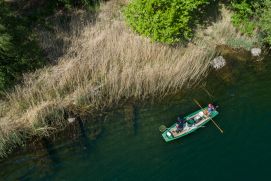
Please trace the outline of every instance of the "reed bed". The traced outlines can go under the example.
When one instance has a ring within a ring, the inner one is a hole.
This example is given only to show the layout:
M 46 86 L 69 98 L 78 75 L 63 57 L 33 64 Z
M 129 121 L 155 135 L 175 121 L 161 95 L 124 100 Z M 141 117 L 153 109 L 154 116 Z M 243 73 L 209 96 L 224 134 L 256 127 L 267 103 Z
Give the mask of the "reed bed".
M 229 12 L 222 8 L 222 18 L 206 29 L 199 29 L 194 40 L 185 47 L 181 46 L 173 47 L 152 42 L 131 32 L 124 22 L 120 12 L 120 7 L 125 1 L 113 0 L 102 5 L 95 23 L 90 22 L 75 36 L 71 36 L 71 46 L 65 55 L 59 58 L 57 65 L 48 67 L 26 76 L 23 83 L 15 88 L 13 92 L 7 93 L 5 101 L 1 105 L 0 130 L 0 156 L 6 156 L 13 148 L 25 144 L 26 140 L 36 137 L 48 136 L 53 132 L 63 129 L 68 123 L 67 118 L 72 115 L 91 114 L 101 110 L 110 108 L 129 99 L 142 100 L 151 98 L 156 99 L 161 99 L 165 96 L 181 90 L 182 88 L 192 86 L 207 74 L 210 60 L 216 55 L 215 48 L 217 44 L 224 44 L 229 38 L 240 37 L 230 23 Z

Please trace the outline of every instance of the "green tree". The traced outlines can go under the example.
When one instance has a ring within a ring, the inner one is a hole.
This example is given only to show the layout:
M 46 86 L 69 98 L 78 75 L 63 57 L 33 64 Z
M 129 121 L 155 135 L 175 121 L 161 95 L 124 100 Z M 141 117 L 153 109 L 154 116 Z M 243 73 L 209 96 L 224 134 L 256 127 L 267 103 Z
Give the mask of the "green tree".
M 254 7 L 254 3 L 251 1 L 244 0 L 240 1 L 233 1 L 232 6 L 233 10 L 234 8 L 235 13 L 232 17 L 232 21 L 235 26 L 238 27 L 241 32 L 246 33 L 249 35 L 252 35 L 257 26 L 256 25 L 254 21 L 253 16 L 255 11 Z
M 22 73 L 34 70 L 44 64 L 44 60 L 42 58 L 42 53 L 34 39 L 34 36 L 29 25 L 29 23 L 25 18 L 20 16 L 13 11 L 11 7 L 3 1 L 0 1 L 0 91 L 4 90 L 4 89 L 9 87 L 15 83 L 20 80 Z
M 47 17 L 54 15 L 58 10 L 71 11 L 77 8 L 83 8 L 88 9 L 95 8 L 99 1 L 97 0 L 66 0 L 44 1 L 23 0 L 13 3 L 8 3 L 3 0 L 0 0 L 0 91 L 10 87 L 15 83 L 19 82 L 23 74 L 32 71 L 45 65 L 45 59 L 41 49 L 40 49 L 36 40 L 36 35 L 33 29 L 38 25 L 46 26 L 48 29 L 52 26 L 46 21 Z M 25 6 L 25 4 L 29 4 L 29 6 Z
M 197 14 L 199 14 L 205 5 L 209 4 L 209 0 L 145 0 L 133 0 L 124 10 L 124 14 L 128 23 L 134 31 L 151 38 L 152 40 L 171 44 L 192 38 L 193 27 L 197 21 Z
M 259 27 L 264 37 L 264 39 L 270 46 L 271 44 L 271 0 L 265 0 L 264 4 L 263 9 L 261 9 L 257 10 L 261 12 L 259 20 Z
M 260 37 L 260 41 L 262 40 L 266 43 L 271 44 L 271 0 L 233 0 L 231 4 L 231 6 L 234 12 L 234 14 L 232 17 L 232 21 L 235 26 L 242 32 L 248 35 L 257 35 Z

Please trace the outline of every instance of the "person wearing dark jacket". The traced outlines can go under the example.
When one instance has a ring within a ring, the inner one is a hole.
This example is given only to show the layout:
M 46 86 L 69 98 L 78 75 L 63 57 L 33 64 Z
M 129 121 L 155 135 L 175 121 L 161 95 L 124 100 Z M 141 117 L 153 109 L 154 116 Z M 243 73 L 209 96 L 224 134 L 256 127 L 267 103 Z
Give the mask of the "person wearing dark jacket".
M 186 121 L 185 119 L 180 116 L 178 116 L 176 126 L 177 129 L 175 130 L 178 132 L 182 131 L 183 128 Z

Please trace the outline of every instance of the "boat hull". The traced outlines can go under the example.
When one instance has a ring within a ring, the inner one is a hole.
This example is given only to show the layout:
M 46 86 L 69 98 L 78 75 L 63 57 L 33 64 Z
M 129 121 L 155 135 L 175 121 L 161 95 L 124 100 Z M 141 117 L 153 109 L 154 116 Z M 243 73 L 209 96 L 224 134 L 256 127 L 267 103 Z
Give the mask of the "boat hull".
M 214 112 L 213 110 L 209 116 L 204 115 L 203 117 L 204 119 L 195 124 L 191 126 L 188 126 L 186 125 L 183 130 L 179 133 L 175 133 L 174 135 L 174 130 L 176 130 L 176 124 L 178 123 L 175 123 L 170 127 L 165 130 L 162 134 L 162 136 L 166 142 L 169 142 L 178 139 L 191 133 L 202 127 L 206 124 L 213 118 L 219 114 L 215 109 Z M 183 117 L 187 120 L 193 118 L 201 114 L 201 116 L 203 112 L 207 110 L 207 107 L 204 108 L 199 110 L 195 112 L 188 115 L 189 116 Z

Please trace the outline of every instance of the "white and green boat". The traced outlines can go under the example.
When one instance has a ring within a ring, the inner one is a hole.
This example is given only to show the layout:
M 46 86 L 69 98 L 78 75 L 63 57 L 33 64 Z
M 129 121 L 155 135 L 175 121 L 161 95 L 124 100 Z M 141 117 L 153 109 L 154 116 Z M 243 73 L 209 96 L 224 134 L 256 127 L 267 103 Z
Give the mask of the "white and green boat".
M 162 134 L 162 136 L 166 142 L 169 142 L 175 140 L 191 133 L 202 127 L 207 123 L 213 118 L 219 114 L 216 110 L 215 110 L 208 114 L 208 108 L 206 107 L 192 113 L 184 118 L 186 121 L 182 130 L 181 131 L 177 131 L 176 124 L 178 123 L 175 123 L 170 127 L 165 130 Z M 207 115 L 206 113 L 207 111 Z

